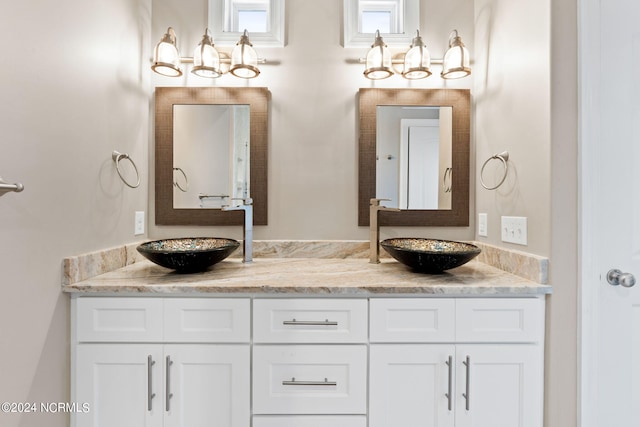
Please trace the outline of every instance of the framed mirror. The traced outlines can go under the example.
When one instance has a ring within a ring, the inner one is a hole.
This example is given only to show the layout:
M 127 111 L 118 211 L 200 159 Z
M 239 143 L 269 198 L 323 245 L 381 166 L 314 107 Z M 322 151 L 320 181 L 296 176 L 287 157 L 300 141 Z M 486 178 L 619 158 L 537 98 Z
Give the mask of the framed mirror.
M 230 199 L 251 197 L 253 202 L 254 225 L 267 225 L 267 150 L 268 128 L 268 92 L 267 88 L 171 87 L 157 87 L 155 97 L 155 185 L 156 225 L 243 225 L 243 213 L 238 211 L 221 211 L 220 206 L 235 203 Z
M 371 198 L 392 199 L 383 205 L 401 207 L 401 212 L 380 212 L 380 224 L 387 226 L 469 226 L 469 168 L 470 146 L 470 91 L 465 89 L 368 89 L 359 90 L 359 180 L 358 225 L 369 226 L 369 204 Z

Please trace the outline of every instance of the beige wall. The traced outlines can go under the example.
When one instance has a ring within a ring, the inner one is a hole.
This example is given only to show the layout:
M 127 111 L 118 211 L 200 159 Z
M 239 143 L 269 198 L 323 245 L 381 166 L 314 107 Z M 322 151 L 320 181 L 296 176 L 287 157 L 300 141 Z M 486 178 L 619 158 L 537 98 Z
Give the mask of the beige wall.
M 147 161 L 149 101 L 149 76 L 146 61 L 150 47 L 151 0 L 67 0 L 63 2 L 37 1 L 4 3 L 0 23 L 4 31 L 2 77 L 3 102 L 0 117 L 0 176 L 11 182 L 20 181 L 26 186 L 24 192 L 5 194 L 0 200 L 0 402 L 69 402 L 69 297 L 61 293 L 61 262 L 64 257 L 134 241 L 134 211 L 147 209 Z M 131 154 L 140 169 L 143 183 L 135 190 L 125 187 L 118 178 L 111 159 L 113 149 Z M 0 412 L 0 424 L 4 427 L 68 426 L 67 415 L 7 414 Z
M 552 297 L 548 298 L 546 360 L 546 427 L 568 427 L 577 425 L 577 407 L 578 327 L 578 228 L 578 135 L 577 78 L 578 72 L 577 51 L 577 1 L 552 0 L 551 91 L 551 140 L 550 177 L 551 181 L 550 260 L 550 281 L 554 288 Z
M 240 228 L 156 227 L 153 223 L 153 120 L 149 116 L 153 87 L 174 85 L 267 86 L 271 92 L 269 167 L 269 226 L 255 228 L 256 239 L 367 239 L 367 230 L 357 226 L 357 90 L 361 87 L 471 88 L 474 104 L 472 182 L 471 227 L 454 228 L 383 229 L 383 237 L 407 234 L 458 239 L 474 239 L 477 212 L 489 213 L 489 237 L 484 241 L 551 257 L 551 279 L 554 289 L 548 316 L 546 422 L 549 427 L 575 426 L 576 300 L 575 241 L 576 205 L 575 58 L 562 52 L 575 52 L 575 1 L 554 0 L 549 2 L 496 0 L 429 2 L 422 0 L 421 31 L 435 58 L 441 56 L 450 28 L 457 27 L 474 56 L 474 78 L 445 83 L 435 75 L 424 81 L 409 83 L 397 77 L 373 84 L 362 77 L 362 65 L 350 63 L 365 52 L 340 47 L 342 0 L 287 1 L 287 46 L 282 49 L 259 49 L 259 53 L 277 65 L 264 65 L 261 77 L 248 83 L 227 77 L 212 82 L 189 75 L 184 79 L 172 80 L 148 74 L 152 47 L 170 24 L 176 29 L 184 55 L 188 55 L 207 24 L 205 0 L 152 0 L 140 0 L 64 1 L 64 7 L 41 0 L 7 5 L 0 19 L 9 38 L 3 53 L 12 60 L 3 65 L 4 104 L 0 118 L 4 135 L 0 143 L 0 177 L 25 183 L 26 191 L 0 197 L 0 285 L 4 289 L 0 305 L 0 401 L 69 401 L 69 298 L 59 292 L 61 258 L 146 238 L 207 233 L 240 237 Z M 512 171 L 503 190 L 492 192 L 476 187 L 477 173 L 485 158 L 505 149 L 511 151 Z M 499 242 L 499 215 L 521 215 L 529 217 L 529 247 L 522 247 Z M 130 153 L 142 173 L 141 187 L 133 191 L 120 182 L 110 158 L 113 149 Z M 68 423 L 66 416 L 0 414 L 0 426 L 64 426 Z M 133 237 L 133 219 L 135 210 L 147 210 L 149 236 Z M 509 55 L 503 54 L 509 47 L 528 46 Z
M 269 156 L 269 226 L 254 227 L 254 239 L 295 239 L 368 240 L 368 229 L 357 226 L 357 153 L 357 91 L 362 87 L 471 88 L 474 80 L 466 79 L 445 83 L 436 73 L 428 79 L 411 83 L 397 76 L 374 84 L 362 76 L 364 66 L 353 61 L 365 56 L 367 49 L 346 49 L 341 46 L 342 0 L 286 1 L 287 43 L 283 49 L 257 49 L 259 54 L 278 65 L 263 65 L 260 77 L 247 82 L 226 75 L 214 81 L 196 77 L 190 73 L 178 79 L 152 75 L 152 86 L 188 85 L 193 86 L 238 86 L 247 85 L 268 87 L 271 93 Z M 421 33 L 434 58 L 441 58 L 447 46 L 448 35 L 453 28 L 457 28 L 468 46 L 473 50 L 473 3 L 467 0 L 436 2 L 422 0 Z M 189 0 L 178 8 L 174 6 L 175 0 L 154 0 L 152 40 L 159 39 L 170 25 L 176 30 L 181 51 L 190 56 L 206 25 L 206 0 Z M 458 228 L 424 228 L 412 230 L 383 228 L 382 237 L 407 234 L 457 239 L 473 239 L 473 226 Z M 150 235 L 155 238 L 207 233 L 241 238 L 241 228 L 159 227 L 151 226 Z M 151 194 L 151 211 L 154 202 Z
M 493 192 L 476 185 L 476 212 L 488 213 L 488 237 L 477 237 L 481 241 L 545 256 L 549 256 L 550 190 L 550 173 L 549 156 L 551 144 L 550 133 L 550 9 L 547 1 L 475 0 L 475 25 L 476 41 L 474 77 L 476 172 L 478 176 L 485 161 L 494 154 L 509 151 L 509 172 L 503 185 Z M 528 218 L 528 245 L 524 246 L 501 242 L 500 222 L 502 216 L 523 216 Z M 494 160 L 486 166 L 483 176 L 487 185 L 497 182 L 503 170 L 499 161 Z

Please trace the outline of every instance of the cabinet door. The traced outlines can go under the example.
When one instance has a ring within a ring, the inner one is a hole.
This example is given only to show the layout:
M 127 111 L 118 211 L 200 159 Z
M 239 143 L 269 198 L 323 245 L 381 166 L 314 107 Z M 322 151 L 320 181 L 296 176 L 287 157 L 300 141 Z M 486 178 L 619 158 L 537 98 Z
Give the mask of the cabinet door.
M 73 376 L 75 395 L 73 401 L 88 404 L 90 409 L 85 413 L 73 413 L 71 425 L 79 427 L 149 427 L 162 426 L 163 411 L 161 398 L 163 385 L 161 377 L 162 353 L 162 346 L 141 344 L 85 344 L 76 347 L 76 358 Z
M 456 397 L 456 427 L 542 427 L 543 401 L 543 375 L 541 347 L 537 345 L 498 345 L 458 345 L 456 351 L 457 378 Z
M 168 345 L 164 346 L 165 393 L 163 397 L 165 404 L 165 427 L 209 427 L 213 425 L 220 427 L 248 427 L 250 423 L 250 356 L 249 345 Z
M 370 349 L 370 382 L 369 427 L 422 427 L 426 426 L 441 427 L 454 425 L 454 415 L 453 388 L 455 379 L 454 366 L 455 347 L 451 345 L 426 345 L 422 344 L 394 345 L 373 344 Z

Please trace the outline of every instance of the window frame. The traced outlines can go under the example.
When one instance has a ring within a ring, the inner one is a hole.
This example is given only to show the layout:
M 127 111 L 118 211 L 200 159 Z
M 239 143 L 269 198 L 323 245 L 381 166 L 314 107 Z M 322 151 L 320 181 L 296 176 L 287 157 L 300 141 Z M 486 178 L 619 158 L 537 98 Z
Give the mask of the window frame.
M 363 9 L 361 3 L 365 4 L 365 10 L 388 10 L 393 14 L 395 8 L 396 18 L 395 26 L 397 33 L 381 33 L 386 44 L 390 46 L 406 46 L 410 44 L 414 36 L 415 31 L 419 28 L 419 0 L 403 0 L 401 6 L 393 7 L 393 5 L 400 5 L 400 0 L 383 0 L 379 1 L 371 0 L 344 0 L 344 20 L 343 31 L 344 35 L 343 46 L 346 48 L 361 48 L 370 47 L 374 40 L 374 33 L 364 33 L 360 32 L 361 13 Z M 377 2 L 380 5 L 374 6 Z
M 212 35 L 216 45 L 225 46 L 230 46 L 234 45 L 238 42 L 243 31 L 225 31 L 225 28 L 230 27 L 233 23 L 234 16 L 238 10 L 247 9 L 244 5 L 246 2 L 248 7 L 252 7 L 259 3 L 255 1 L 238 1 L 237 3 L 233 0 L 209 0 L 208 17 L 208 27 Z M 268 20 L 267 27 L 268 31 L 264 32 L 253 32 L 249 31 L 249 38 L 252 44 L 256 47 L 284 47 L 285 43 L 284 36 L 285 0 L 269 0 L 267 11 Z

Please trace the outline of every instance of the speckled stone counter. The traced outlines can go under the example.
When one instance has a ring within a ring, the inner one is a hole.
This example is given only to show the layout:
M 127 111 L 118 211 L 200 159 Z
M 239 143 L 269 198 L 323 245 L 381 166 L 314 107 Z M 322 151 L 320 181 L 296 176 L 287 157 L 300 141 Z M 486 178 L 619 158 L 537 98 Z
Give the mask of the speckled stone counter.
M 286 294 L 315 296 L 351 296 L 410 294 L 465 296 L 538 296 L 551 293 L 551 286 L 536 283 L 475 260 L 461 267 L 436 275 L 416 273 L 394 260 L 384 258 L 380 264 L 371 264 L 365 259 L 270 258 L 256 259 L 250 264 L 243 264 L 240 259 L 229 258 L 205 272 L 192 274 L 179 274 L 147 261 L 139 261 L 121 268 L 80 281 L 63 285 L 63 291 L 74 294 L 162 294 Z

